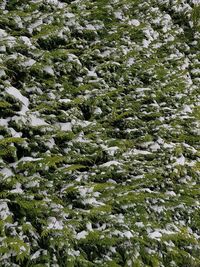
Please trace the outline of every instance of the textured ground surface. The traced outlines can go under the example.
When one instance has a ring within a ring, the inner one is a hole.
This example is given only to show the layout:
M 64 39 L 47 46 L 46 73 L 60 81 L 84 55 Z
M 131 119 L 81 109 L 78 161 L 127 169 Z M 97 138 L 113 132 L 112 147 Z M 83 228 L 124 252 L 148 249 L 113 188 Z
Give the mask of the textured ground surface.
M 75 1 L 41 0 L 24 1 L 20 0 L 2 1 L 0 6 L 0 199 L 0 266 L 7 267 L 57 267 L 61 266 L 93 267 L 140 267 L 144 266 L 157 267 L 200 267 L 200 68 L 200 28 L 199 24 L 200 8 L 197 1 L 175 0 L 79 0 Z

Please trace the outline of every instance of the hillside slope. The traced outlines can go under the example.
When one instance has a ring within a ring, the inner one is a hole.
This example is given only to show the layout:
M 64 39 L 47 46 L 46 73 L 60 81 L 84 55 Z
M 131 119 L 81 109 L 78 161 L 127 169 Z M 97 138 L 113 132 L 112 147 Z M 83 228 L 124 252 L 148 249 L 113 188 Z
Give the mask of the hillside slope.
M 90 267 L 144 266 L 159 267 L 200 267 L 200 56 L 200 7 L 197 1 L 175 0 L 78 0 L 74 1 L 42 0 L 2 0 L 0 6 L 0 267 L 42 267 L 46 266 L 55 267 L 63 266 Z

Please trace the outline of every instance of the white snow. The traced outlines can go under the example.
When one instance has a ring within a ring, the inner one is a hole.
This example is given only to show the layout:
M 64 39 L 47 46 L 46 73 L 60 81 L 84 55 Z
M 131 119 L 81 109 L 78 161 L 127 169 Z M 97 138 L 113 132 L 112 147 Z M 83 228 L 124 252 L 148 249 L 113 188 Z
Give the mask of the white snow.
M 143 47 L 145 48 L 149 48 L 148 47 L 151 42 L 149 40 L 145 39 L 144 39 L 142 43 L 143 43 Z
M 11 120 L 8 118 L 6 119 L 0 119 L 0 125 L 3 126 L 8 126 L 8 122 Z
M 152 151 L 156 151 L 160 149 L 160 145 L 157 143 L 155 143 L 151 145 L 150 148 Z
M 184 105 L 183 110 L 182 112 L 185 113 L 192 113 L 192 110 L 190 106 L 188 105 Z
M 135 59 L 131 57 L 127 60 L 127 65 L 128 67 L 132 66 L 135 62 Z
M 54 139 L 52 138 L 51 138 L 44 144 L 51 149 L 54 147 L 55 143 Z
M 0 172 L 5 178 L 12 176 L 13 176 L 13 172 L 9 169 L 5 167 L 6 168 L 3 168 Z
M 160 240 L 160 239 L 162 236 L 162 234 L 158 231 L 157 230 L 153 232 L 148 234 L 148 238 L 149 237 L 153 239 L 157 239 Z
M 32 181 L 31 181 L 24 186 L 27 188 L 33 188 L 34 186 L 34 188 L 38 187 L 38 189 L 40 185 L 38 181 L 34 180 Z
M 37 126 L 50 125 L 44 121 L 44 119 L 36 117 L 34 114 L 30 114 L 29 116 L 30 120 L 30 125 L 35 127 Z
M 17 162 L 30 162 L 35 161 L 42 160 L 42 158 L 38 158 L 28 157 L 23 157 Z
M 13 193 L 22 194 L 23 192 L 22 188 L 21 190 L 21 185 L 22 184 L 18 183 L 15 185 L 15 189 L 14 189 L 9 192 Z
M 114 11 L 115 18 L 116 18 L 120 20 L 124 19 L 123 18 L 123 16 L 121 12 L 119 11 L 115 12 Z
M 59 125 L 62 131 L 72 131 L 72 124 L 69 122 L 65 122 L 67 123 L 59 123 Z
M 2 200 L 1 202 L 0 200 L 0 217 L 3 221 L 4 220 L 10 215 L 11 215 L 11 211 L 10 213 L 7 203 L 8 202 L 6 202 Z
M 171 196 L 176 196 L 176 193 L 173 191 L 166 191 L 165 194 Z
M 72 101 L 69 99 L 59 99 L 58 101 L 62 103 L 68 103 Z
M 97 107 L 96 109 L 95 107 L 94 114 L 98 115 L 102 114 L 102 112 L 101 108 Z
M 24 113 L 30 109 L 28 109 L 29 103 L 29 101 L 27 97 L 23 96 L 19 90 L 14 87 L 9 87 L 5 88 L 5 91 L 9 94 L 13 96 L 13 97 L 17 99 L 21 102 L 22 102 L 23 106 L 21 112 L 21 113 L 26 114 Z
M 31 45 L 32 47 L 32 44 L 29 38 L 25 36 L 21 36 L 20 38 L 24 43 L 25 44 L 30 47 Z
M 92 226 L 91 222 L 88 222 L 86 225 L 86 226 L 88 230 L 88 231 L 92 231 L 93 229 L 92 230 Z
M 140 23 L 137 19 L 133 19 L 129 21 L 128 24 L 133 26 L 137 26 L 136 27 L 140 25 Z
M 104 203 L 98 201 L 93 197 L 89 197 L 91 198 L 87 198 L 82 201 L 84 203 L 82 204 L 87 204 L 91 205 L 98 206 L 104 205 Z
M 37 259 L 40 255 L 41 251 L 42 250 L 40 250 L 36 251 L 31 257 L 31 260 Z
M 2 69 L 0 69 L 0 79 L 1 77 L 6 75 L 5 71 Z
M 151 154 L 151 152 L 144 150 L 133 149 L 132 151 L 131 149 L 131 154 L 135 155 L 139 154 L 146 155 Z
M 182 154 L 179 158 L 178 157 L 176 163 L 179 165 L 183 165 L 181 166 L 185 165 L 185 158 Z
M 45 66 L 43 69 L 46 73 L 52 75 L 53 76 L 54 75 L 54 71 L 51 66 Z
M 21 137 L 22 135 L 22 133 L 20 132 L 15 131 L 14 129 L 9 127 L 9 129 L 11 133 L 12 136 L 15 137 Z
M 123 236 L 128 238 L 129 239 L 133 237 L 133 234 L 129 231 L 127 231 L 123 233 Z
M 107 162 L 101 165 L 101 166 L 106 167 L 110 167 L 111 165 L 115 165 L 116 166 L 122 164 L 117 161 L 113 160 L 108 162 Z
M 5 30 L 1 29 L 0 30 L 0 38 L 8 36 L 7 35 L 7 34 Z
M 88 232 L 84 230 L 80 232 L 76 235 L 76 239 L 81 240 L 79 239 L 85 238 L 88 234 Z
M 143 222 L 136 222 L 135 224 L 136 226 L 141 228 L 145 226 Z
M 119 150 L 119 147 L 115 146 L 111 147 L 110 147 L 105 150 L 110 154 L 108 155 L 114 156 L 115 153 L 117 153 L 115 152 Z
M 72 18 L 76 16 L 72 13 L 68 12 L 68 14 L 67 12 L 65 16 L 68 18 Z
M 23 66 L 27 67 L 31 67 L 34 63 L 35 64 L 36 61 L 32 59 L 28 59 L 27 61 L 23 62 Z
M 48 221 L 49 224 L 47 228 L 49 229 L 53 229 L 62 230 L 63 228 L 63 224 L 60 220 L 59 222 L 55 217 L 50 217 L 49 216 Z
M 96 30 L 94 26 L 90 24 L 88 24 L 87 26 L 86 24 L 86 29 L 89 30 L 95 31 Z
M 90 71 L 89 70 L 87 76 L 90 77 L 97 77 L 97 75 L 95 71 L 93 70 Z

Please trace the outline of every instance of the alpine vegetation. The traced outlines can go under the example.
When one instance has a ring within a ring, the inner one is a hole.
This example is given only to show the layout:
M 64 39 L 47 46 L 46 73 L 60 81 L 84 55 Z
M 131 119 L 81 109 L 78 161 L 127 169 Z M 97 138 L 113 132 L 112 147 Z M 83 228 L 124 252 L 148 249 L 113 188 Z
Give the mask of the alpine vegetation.
M 0 0 L 0 266 L 5 267 L 187 267 L 200 267 L 200 262 L 200 4 L 198 0 L 31 0 Z

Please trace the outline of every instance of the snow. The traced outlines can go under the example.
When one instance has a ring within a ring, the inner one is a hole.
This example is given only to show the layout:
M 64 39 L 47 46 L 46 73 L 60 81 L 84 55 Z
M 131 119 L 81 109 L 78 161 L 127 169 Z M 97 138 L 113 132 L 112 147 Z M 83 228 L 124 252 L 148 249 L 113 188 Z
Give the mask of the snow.
M 109 167 L 113 165 L 117 166 L 121 164 L 122 163 L 117 162 L 119 161 L 112 160 L 112 161 L 107 162 L 99 166 L 105 167 Z
M 143 228 L 145 226 L 143 222 L 137 222 L 134 224 L 138 227 Z
M 163 236 L 162 235 L 160 232 L 156 230 L 156 231 L 149 233 L 148 236 L 149 238 L 156 239 L 161 240 L 159 239 Z
M 76 235 L 76 239 L 79 240 L 85 238 L 86 238 L 86 237 L 88 234 L 88 232 L 84 230 L 80 232 Z
M 55 146 L 55 142 L 53 138 L 50 139 L 44 144 L 51 149 Z
M 0 121 L 0 125 L 3 126 L 8 126 L 8 122 L 11 120 L 9 118 L 5 119 L 2 119 L 1 117 Z
M 87 26 L 86 24 L 86 29 L 89 30 L 95 31 L 96 30 L 94 26 L 90 24 L 88 24 Z
M 6 37 L 7 35 L 6 31 L 2 29 L 0 29 L 0 38 Z
M 75 14 L 69 12 L 64 15 L 68 18 L 74 18 L 75 16 Z
M 151 152 L 144 150 L 133 149 L 133 151 L 132 149 L 130 153 L 134 155 L 140 154 L 143 155 L 147 155 L 151 154 Z
M 135 62 L 135 59 L 131 57 L 127 60 L 127 65 L 128 67 L 132 66 Z
M 165 194 L 171 196 L 176 196 L 176 193 L 173 191 L 166 191 Z
M 42 160 L 42 158 L 38 158 L 28 157 L 23 157 L 17 162 L 29 162 Z
M 23 192 L 22 188 L 21 190 L 21 185 L 22 184 L 18 183 L 15 185 L 15 189 L 13 189 L 9 192 L 13 193 L 22 194 Z
M 181 112 L 186 113 L 192 113 L 192 110 L 190 106 L 189 105 L 186 105 L 183 107 L 183 111 Z
M 41 250 L 36 251 L 31 257 L 31 260 L 37 259 L 40 255 L 41 254 Z
M 25 36 L 20 36 L 20 38 L 24 43 L 26 45 L 30 47 L 32 46 L 32 44 L 29 38 Z
M 136 27 L 140 25 L 140 23 L 137 19 L 133 19 L 129 21 L 128 24 L 133 26 L 137 26 Z
M 50 66 L 45 66 L 43 70 L 48 74 L 52 75 L 53 76 L 54 75 L 54 71 L 52 67 Z
M 30 121 L 30 125 L 34 127 L 48 125 L 50 125 L 44 121 L 44 119 L 36 117 L 33 113 L 29 115 Z
M 98 206 L 104 205 L 104 203 L 97 201 L 94 197 L 90 197 L 88 198 L 87 198 L 82 201 L 84 205 L 85 204 L 86 205 L 87 204 L 91 205 Z
M 10 214 L 11 216 L 11 212 L 10 212 L 8 207 L 7 202 L 3 201 L 5 200 L 0 200 L 0 218 L 1 220 L 5 220 Z
M 9 169 L 5 167 L 6 168 L 4 168 L 1 170 L 0 171 L 1 174 L 6 178 L 14 175 L 12 171 Z
M 148 48 L 150 43 L 151 43 L 149 40 L 145 39 L 143 41 L 143 46 L 144 48 Z
M 99 115 L 103 113 L 102 112 L 101 108 L 97 107 L 98 108 L 95 108 L 94 113 L 95 115 Z
M 67 122 L 65 123 L 59 123 L 59 125 L 62 131 L 72 131 L 72 126 L 71 122 Z
M 40 183 L 39 182 L 35 180 L 36 181 L 32 180 L 34 181 L 31 181 L 24 186 L 27 188 L 37 188 L 38 187 L 39 189 Z
M 176 164 L 184 166 L 182 165 L 185 165 L 185 158 L 182 154 L 179 158 L 177 158 Z
M 129 231 L 127 231 L 123 233 L 123 236 L 128 238 L 129 239 L 133 237 L 133 234 Z
M 90 71 L 89 70 L 87 76 L 90 77 L 97 77 L 97 75 L 95 71 L 93 70 Z
M 32 59 L 28 59 L 27 61 L 23 62 L 23 66 L 27 67 L 31 67 L 32 65 L 36 63 L 36 61 Z
M 62 230 L 63 228 L 63 224 L 60 220 L 59 222 L 55 217 L 49 217 L 48 220 L 48 224 L 47 229 L 51 229 Z
M 6 75 L 5 71 L 2 69 L 0 69 L 0 79 L 1 77 Z
M 117 19 L 122 20 L 123 18 L 123 16 L 121 12 L 119 11 L 115 12 L 114 13 L 114 14 Z
M 10 95 L 11 95 L 15 98 L 19 100 L 19 101 L 23 103 L 23 107 L 22 108 L 21 113 L 24 114 L 30 109 L 28 109 L 29 103 L 29 101 L 27 97 L 23 96 L 19 90 L 17 88 L 13 87 L 9 87 L 5 88 L 6 92 Z
M 117 151 L 119 150 L 119 147 L 115 146 L 111 147 L 110 147 L 105 150 L 110 154 L 108 155 L 114 156 Z
M 20 132 L 15 131 L 13 128 L 9 128 L 10 131 L 12 136 L 15 137 L 22 137 L 22 133 Z
M 154 143 L 154 144 L 150 146 L 150 149 L 154 152 L 160 149 L 161 148 L 159 144 L 158 143 Z
M 92 227 L 91 221 L 90 223 L 89 221 L 86 225 L 88 231 L 92 231 L 93 230 Z
M 68 103 L 72 101 L 69 99 L 59 99 L 58 101 L 61 103 Z

